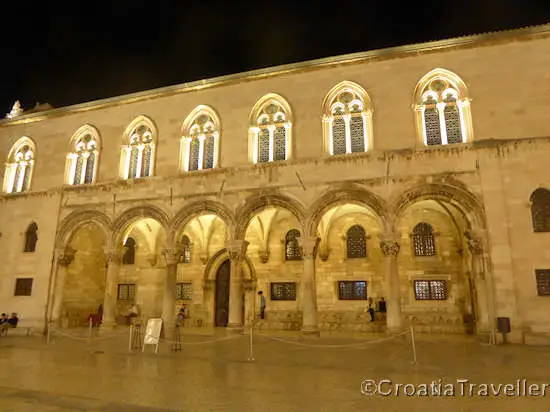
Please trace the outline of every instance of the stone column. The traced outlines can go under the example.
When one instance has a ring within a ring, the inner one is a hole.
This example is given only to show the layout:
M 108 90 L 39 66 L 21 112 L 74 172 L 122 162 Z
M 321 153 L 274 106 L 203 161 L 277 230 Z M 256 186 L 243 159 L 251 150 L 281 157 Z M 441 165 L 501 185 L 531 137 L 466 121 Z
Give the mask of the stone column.
M 475 303 L 477 309 L 476 318 L 476 332 L 490 332 L 491 330 L 489 310 L 489 299 L 485 273 L 483 250 L 481 239 L 473 237 L 468 237 L 468 247 L 471 254 L 471 271 L 476 290 Z
M 315 258 L 320 239 L 316 237 L 301 238 L 301 244 L 304 266 L 301 278 L 302 298 L 302 333 L 308 335 L 319 335 L 317 320 L 316 290 L 315 273 Z
M 165 329 L 165 330 L 169 335 L 175 325 L 176 307 L 176 295 L 177 267 L 179 260 L 179 250 L 175 248 L 165 248 L 162 253 L 166 262 L 166 277 L 164 289 L 163 304 L 162 317 Z
M 102 326 L 107 327 L 111 327 L 115 326 L 115 311 L 117 299 L 117 289 L 120 266 L 122 259 L 123 251 L 119 249 L 113 249 L 105 252 L 107 267 L 105 290 L 103 309 L 103 315 Z
M 399 332 L 402 328 L 401 303 L 400 296 L 400 284 L 397 257 L 400 249 L 400 245 L 396 236 L 389 236 L 382 239 L 380 243 L 380 247 L 385 256 L 386 276 L 389 288 L 389 295 L 387 301 L 387 329 L 391 332 Z
M 232 240 L 227 243 L 227 250 L 229 254 L 230 262 L 230 279 L 229 302 L 229 312 L 228 329 L 243 330 L 243 287 L 242 262 L 245 257 L 248 242 L 244 240 Z
M 71 264 L 74 259 L 76 251 L 73 249 L 68 247 L 59 251 L 58 250 L 56 261 L 57 263 L 53 299 L 53 305 L 51 317 L 56 327 L 60 327 L 61 323 L 63 296 L 64 289 L 67 273 L 68 266 Z

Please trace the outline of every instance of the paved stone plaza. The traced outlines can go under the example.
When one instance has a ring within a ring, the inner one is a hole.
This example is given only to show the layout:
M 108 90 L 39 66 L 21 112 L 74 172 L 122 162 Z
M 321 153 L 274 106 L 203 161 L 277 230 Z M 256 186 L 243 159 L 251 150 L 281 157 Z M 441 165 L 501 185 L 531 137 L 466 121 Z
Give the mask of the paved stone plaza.
M 41 337 L 9 337 L 0 339 L 0 411 L 256 411 L 355 411 L 359 410 L 420 411 L 427 407 L 444 408 L 446 412 L 490 410 L 507 411 L 547 411 L 550 406 L 550 388 L 545 397 L 461 397 L 458 393 L 453 397 L 364 396 L 361 392 L 361 382 L 366 379 L 389 379 L 396 383 L 420 384 L 435 381 L 453 382 L 458 378 L 468 379 L 474 383 L 514 383 L 519 379 L 527 379 L 527 383 L 550 383 L 550 348 L 527 346 L 487 346 L 465 337 L 417 338 L 418 365 L 411 365 L 410 345 L 406 339 L 398 339 L 357 348 L 343 348 L 338 346 L 379 338 L 364 336 L 324 336 L 319 339 L 304 340 L 290 333 L 254 335 L 254 361 L 248 361 L 249 336 L 238 336 L 225 340 L 224 330 L 216 332 L 186 333 L 183 338 L 186 343 L 182 352 L 173 352 L 168 344 L 161 346 L 157 356 L 150 346 L 145 352 L 128 353 L 128 335 L 121 331 L 118 336 L 95 338 L 91 344 L 85 338 L 73 339 L 54 335 L 49 346 Z M 315 348 L 308 345 L 327 345 Z M 202 344 L 217 339 L 221 341 Z

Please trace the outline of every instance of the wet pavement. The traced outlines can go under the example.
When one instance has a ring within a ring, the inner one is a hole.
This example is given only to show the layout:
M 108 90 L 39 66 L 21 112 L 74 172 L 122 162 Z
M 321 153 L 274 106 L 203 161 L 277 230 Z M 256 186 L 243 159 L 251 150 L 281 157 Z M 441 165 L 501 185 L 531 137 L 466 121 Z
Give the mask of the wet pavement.
M 359 411 L 363 410 L 415 412 L 432 408 L 445 408 L 445 412 L 460 411 L 550 411 L 550 347 L 505 345 L 490 346 L 466 337 L 416 336 L 417 363 L 413 364 L 410 338 L 406 335 L 387 340 L 385 336 L 363 335 L 334 335 L 317 338 L 301 338 L 295 333 L 253 333 L 253 360 L 250 360 L 250 340 L 248 335 L 229 335 L 224 331 L 185 331 L 181 352 L 173 352 L 170 344 L 162 343 L 156 355 L 152 346 L 129 352 L 129 331 L 121 329 L 87 339 L 85 330 L 68 330 L 69 337 L 54 333 L 48 345 L 42 337 L 0 337 L 0 411 L 137 411 L 263 411 Z M 376 386 L 385 394 L 367 394 Z M 543 397 L 542 384 L 549 384 Z M 497 385 L 512 384 L 508 389 Z

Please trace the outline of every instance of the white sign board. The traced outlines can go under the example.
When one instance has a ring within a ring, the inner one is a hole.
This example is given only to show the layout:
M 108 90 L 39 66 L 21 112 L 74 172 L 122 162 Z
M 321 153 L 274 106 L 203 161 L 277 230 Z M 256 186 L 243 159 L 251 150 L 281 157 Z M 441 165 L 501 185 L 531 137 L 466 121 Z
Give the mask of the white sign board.
M 145 349 L 145 345 L 156 345 L 157 347 L 155 351 L 157 351 L 161 333 L 162 327 L 162 322 L 163 322 L 161 318 L 154 318 L 148 320 L 145 333 L 143 350 Z

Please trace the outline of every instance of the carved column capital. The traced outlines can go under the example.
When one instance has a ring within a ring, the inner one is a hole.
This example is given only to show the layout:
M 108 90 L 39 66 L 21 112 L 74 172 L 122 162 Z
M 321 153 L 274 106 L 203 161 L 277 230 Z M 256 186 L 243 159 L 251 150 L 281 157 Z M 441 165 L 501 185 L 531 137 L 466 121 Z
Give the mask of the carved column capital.
M 165 260 L 167 266 L 173 266 L 178 264 L 181 251 L 177 248 L 166 248 L 162 250 L 162 254 Z
M 386 239 L 380 241 L 380 247 L 383 253 L 386 257 L 397 257 L 398 254 L 400 250 L 400 245 L 398 241 L 394 239 Z
M 106 249 L 105 252 L 105 258 L 107 263 L 119 264 L 122 261 L 123 251 L 122 249 Z
M 57 261 L 60 266 L 66 267 L 71 264 L 74 259 L 76 252 L 77 251 L 69 247 L 68 247 L 63 250 L 59 251 L 57 257 Z
M 305 238 L 300 237 L 300 244 L 302 251 L 302 256 L 305 258 L 315 258 L 320 240 L 318 237 L 303 237 Z
M 269 259 L 270 251 L 266 249 L 267 250 L 259 250 L 258 253 L 260 260 L 263 263 L 267 263 Z
M 229 240 L 226 245 L 226 248 L 229 255 L 230 260 L 234 261 L 238 261 L 244 259 L 249 242 L 245 240 Z

